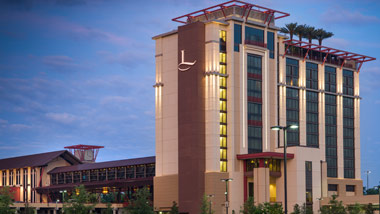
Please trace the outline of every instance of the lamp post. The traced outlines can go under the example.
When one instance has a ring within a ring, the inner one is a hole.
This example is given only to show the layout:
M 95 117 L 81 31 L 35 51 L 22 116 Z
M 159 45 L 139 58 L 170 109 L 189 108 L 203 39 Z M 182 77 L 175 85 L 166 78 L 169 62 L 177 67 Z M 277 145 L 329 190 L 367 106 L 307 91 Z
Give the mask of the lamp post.
M 210 194 L 212 195 L 207 195 L 207 196 L 209 199 L 209 214 L 213 213 L 212 212 L 212 203 L 211 198 L 214 197 L 214 194 Z
M 61 191 L 63 190 L 59 191 L 62 195 L 62 203 L 64 203 L 64 196 L 67 191 L 65 190 Z
M 231 178 L 227 178 L 229 179 L 221 179 L 221 181 L 226 183 L 226 187 L 225 196 L 226 199 L 225 204 L 226 210 L 226 214 L 228 214 L 228 209 L 229 205 L 228 198 L 228 182 L 234 180 Z
M 367 184 L 366 191 L 368 191 L 369 187 L 369 174 L 371 174 L 371 172 L 372 171 L 369 170 L 365 171 L 366 176 L 367 174 Z
M 271 127 L 271 129 L 276 131 L 283 130 L 284 136 L 284 199 L 285 207 L 284 205 L 285 210 L 285 214 L 289 213 L 288 212 L 287 201 L 287 151 L 286 153 L 287 147 L 287 130 L 290 129 L 298 129 L 299 126 L 297 125 L 289 125 L 287 126 L 275 126 Z

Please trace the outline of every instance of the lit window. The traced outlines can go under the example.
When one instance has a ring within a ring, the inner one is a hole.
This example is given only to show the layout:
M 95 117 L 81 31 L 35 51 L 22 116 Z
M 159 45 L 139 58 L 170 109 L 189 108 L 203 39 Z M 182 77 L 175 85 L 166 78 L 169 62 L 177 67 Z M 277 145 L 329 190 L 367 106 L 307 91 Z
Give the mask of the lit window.
M 226 74 L 226 65 L 220 65 L 220 73 L 222 74 Z
M 219 79 L 220 87 L 224 87 L 225 89 L 226 85 L 226 77 L 219 77 Z
M 220 111 L 227 111 L 226 101 L 222 101 L 221 99 L 220 104 Z
M 225 89 L 220 89 L 220 99 L 226 99 L 227 95 L 227 90 Z
M 226 63 L 226 53 L 220 53 L 220 63 Z
M 225 137 L 220 137 L 220 147 L 227 147 L 227 138 Z
M 227 135 L 227 126 L 225 125 L 220 125 L 220 135 Z

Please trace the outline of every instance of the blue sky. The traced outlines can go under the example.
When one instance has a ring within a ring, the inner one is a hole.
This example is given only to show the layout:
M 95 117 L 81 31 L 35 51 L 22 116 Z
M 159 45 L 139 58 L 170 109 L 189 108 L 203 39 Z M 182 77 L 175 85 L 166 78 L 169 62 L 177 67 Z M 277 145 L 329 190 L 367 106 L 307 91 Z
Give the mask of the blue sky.
M 152 86 L 155 82 L 154 41 L 150 38 L 155 35 L 175 29 L 179 23 L 171 22 L 172 18 L 222 2 L 209 0 L 164 0 L 156 1 L 54 0 L 50 1 L 24 0 L 0 0 L 0 158 L 64 149 L 64 146 L 79 144 L 90 144 L 106 146 L 99 153 L 98 161 L 112 160 L 154 155 L 155 126 L 154 121 L 154 90 Z M 380 34 L 380 2 L 373 0 L 339 0 L 335 1 L 323 0 L 312 0 L 308 1 L 259 0 L 248 2 L 291 13 L 290 17 L 278 20 L 278 26 L 295 21 L 332 31 L 336 36 L 325 41 L 325 45 L 374 57 L 379 58 L 380 43 L 378 39 Z M 372 170 L 370 185 L 376 185 L 380 179 L 380 133 L 375 125 L 380 121 L 380 62 L 377 60 L 363 65 L 360 77 L 362 102 L 361 103 L 361 136 L 362 170 Z

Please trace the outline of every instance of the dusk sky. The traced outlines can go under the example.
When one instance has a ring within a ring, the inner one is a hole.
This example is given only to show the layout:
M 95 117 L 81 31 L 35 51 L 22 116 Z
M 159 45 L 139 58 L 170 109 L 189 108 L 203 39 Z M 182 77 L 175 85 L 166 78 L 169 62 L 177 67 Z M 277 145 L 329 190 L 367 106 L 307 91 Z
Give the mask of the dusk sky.
M 66 146 L 79 144 L 102 145 L 106 147 L 99 152 L 98 161 L 115 160 L 154 155 L 155 149 L 155 133 L 154 90 L 152 86 L 155 82 L 155 44 L 151 37 L 175 29 L 180 24 L 172 21 L 172 18 L 223 2 L 214 0 L 154 0 L 150 1 L 114 0 L 6 0 L 0 0 L 0 158 L 59 150 Z M 368 62 L 363 65 L 360 76 L 361 116 L 361 155 L 362 177 L 365 178 L 364 170 L 371 170 L 370 186 L 379 184 L 380 176 L 380 79 L 380 0 L 313 0 L 309 1 L 293 0 L 259 0 L 247 2 L 290 13 L 291 16 L 277 20 L 276 25 L 282 27 L 285 23 L 294 22 L 310 25 L 333 32 L 336 36 L 324 41 L 324 45 L 369 56 L 376 57 L 377 61 Z

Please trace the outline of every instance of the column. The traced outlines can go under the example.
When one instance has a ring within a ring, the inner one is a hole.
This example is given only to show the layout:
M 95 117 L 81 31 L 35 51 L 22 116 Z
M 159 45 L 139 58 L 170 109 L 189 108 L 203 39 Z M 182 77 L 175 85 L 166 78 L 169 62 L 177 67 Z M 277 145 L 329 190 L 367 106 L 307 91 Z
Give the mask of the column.
M 260 203 L 269 202 L 270 196 L 269 187 L 270 181 L 269 168 L 265 168 L 264 165 L 264 159 L 260 159 L 260 167 L 258 168 L 254 168 L 254 177 L 254 197 L 255 203 L 260 204 Z

